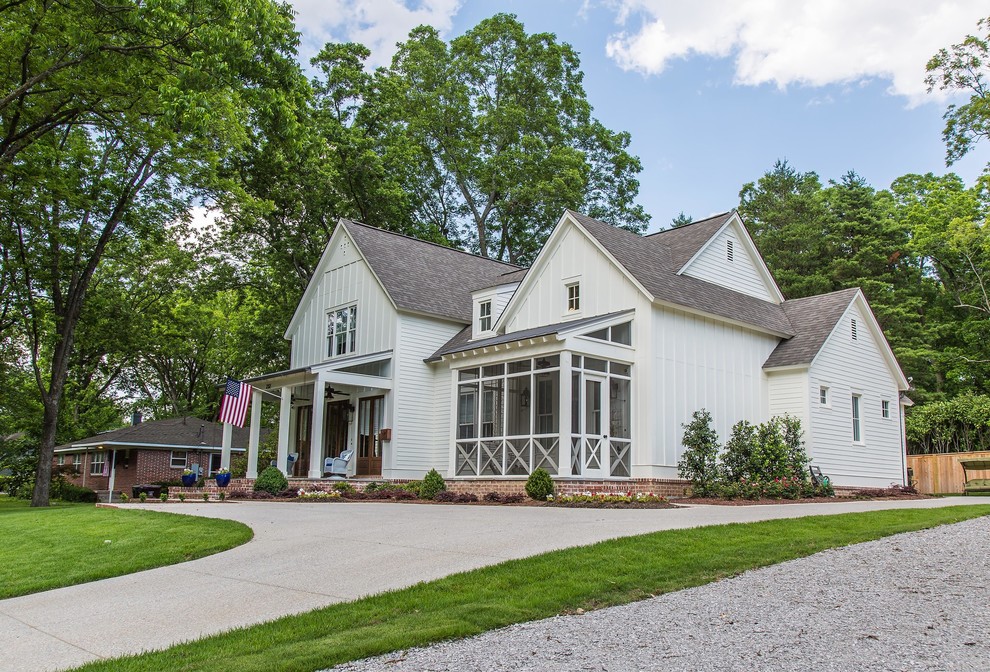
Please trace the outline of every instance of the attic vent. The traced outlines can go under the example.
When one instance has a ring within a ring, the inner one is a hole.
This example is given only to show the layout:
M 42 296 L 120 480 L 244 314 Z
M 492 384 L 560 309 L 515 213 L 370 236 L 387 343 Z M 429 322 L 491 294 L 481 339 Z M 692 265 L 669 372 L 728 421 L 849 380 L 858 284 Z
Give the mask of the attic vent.
M 730 239 L 726 241 L 726 253 L 727 261 L 732 263 L 734 254 L 734 241 Z
M 857 321 L 854 317 L 851 321 L 851 334 L 852 340 L 858 340 L 857 327 Z

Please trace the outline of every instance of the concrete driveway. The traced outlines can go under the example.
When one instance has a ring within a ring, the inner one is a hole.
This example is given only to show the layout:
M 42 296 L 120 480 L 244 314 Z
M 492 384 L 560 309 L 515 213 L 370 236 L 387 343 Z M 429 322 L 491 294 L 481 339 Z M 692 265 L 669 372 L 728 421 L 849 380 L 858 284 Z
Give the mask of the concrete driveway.
M 702 506 L 657 510 L 615 510 L 362 503 L 257 503 L 141 505 L 144 508 L 241 521 L 253 528 L 255 539 L 242 546 L 207 558 L 110 579 L 0 601 L 0 670 L 10 672 L 64 669 L 97 659 L 153 649 L 256 623 L 502 561 L 621 536 L 703 525 L 895 508 L 930 508 L 961 504 L 990 503 L 990 498 L 973 497 L 895 502 L 857 502 L 727 507 Z

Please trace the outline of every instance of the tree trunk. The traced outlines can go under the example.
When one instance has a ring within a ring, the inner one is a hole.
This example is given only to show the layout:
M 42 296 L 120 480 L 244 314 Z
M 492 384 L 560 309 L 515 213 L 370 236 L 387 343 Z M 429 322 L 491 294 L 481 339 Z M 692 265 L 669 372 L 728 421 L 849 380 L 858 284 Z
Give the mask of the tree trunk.
M 59 401 L 52 395 L 45 399 L 41 440 L 34 488 L 31 503 L 31 507 L 47 507 L 50 503 L 50 494 L 53 454 L 57 429 Z M 61 397 L 61 389 L 57 395 Z

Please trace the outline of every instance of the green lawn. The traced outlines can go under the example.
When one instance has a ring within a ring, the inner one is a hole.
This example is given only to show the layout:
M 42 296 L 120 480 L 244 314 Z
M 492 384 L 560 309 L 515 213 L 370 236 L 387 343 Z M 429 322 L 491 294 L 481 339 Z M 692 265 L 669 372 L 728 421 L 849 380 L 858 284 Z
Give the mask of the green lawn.
M 0 599 L 121 575 L 198 558 L 232 548 L 251 539 L 252 533 L 249 527 L 237 522 L 139 510 L 139 505 L 123 510 L 96 507 L 91 504 L 55 504 L 48 508 L 30 508 L 27 501 L 0 498 Z
M 78 668 L 87 672 L 180 671 L 238 672 L 313 671 L 351 660 L 453 638 L 461 638 L 503 626 L 574 611 L 615 605 L 710 582 L 751 569 L 813 554 L 822 550 L 990 514 L 990 505 L 923 510 L 894 510 L 709 527 L 647 534 L 511 561 L 407 588 L 325 608 L 142 655 L 94 663 Z

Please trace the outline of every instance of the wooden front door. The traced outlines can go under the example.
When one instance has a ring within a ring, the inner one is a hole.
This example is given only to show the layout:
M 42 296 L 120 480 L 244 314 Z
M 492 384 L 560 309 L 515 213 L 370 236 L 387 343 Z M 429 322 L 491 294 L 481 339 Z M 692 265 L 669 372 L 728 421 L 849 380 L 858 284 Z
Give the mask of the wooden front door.
M 297 475 L 307 478 L 309 471 L 312 419 L 313 406 L 302 406 L 297 409 L 296 438 L 296 446 L 295 450 L 298 454 L 290 475 Z
M 326 457 L 338 457 L 347 447 L 348 421 L 348 412 L 352 407 L 349 401 L 327 401 L 326 415 L 327 435 L 327 444 Z
M 358 419 L 359 428 L 358 437 L 356 472 L 356 476 L 380 476 L 382 472 L 382 445 L 379 437 L 379 433 L 382 427 L 384 412 L 384 396 L 364 398 L 359 400 Z

